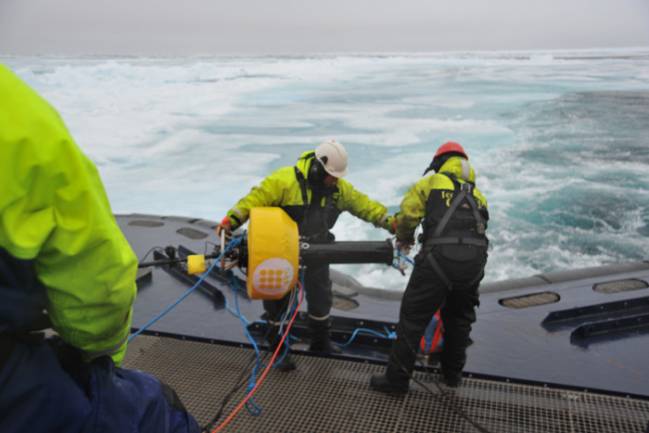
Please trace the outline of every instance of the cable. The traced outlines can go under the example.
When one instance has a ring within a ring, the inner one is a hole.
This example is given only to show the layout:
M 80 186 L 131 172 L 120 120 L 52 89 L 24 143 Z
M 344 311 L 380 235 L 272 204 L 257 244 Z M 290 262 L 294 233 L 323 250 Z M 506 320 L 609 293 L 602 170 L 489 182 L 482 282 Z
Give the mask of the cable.
M 431 389 L 425 384 L 411 375 L 409 376 L 412 380 L 440 401 L 447 405 L 451 410 L 471 424 L 475 429 L 482 433 L 492 433 L 477 422 L 470 418 L 468 414 L 461 408 L 457 405 L 448 403 L 448 400 L 440 397 L 446 396 L 448 397 L 451 393 L 447 391 L 444 391 L 437 381 L 432 381 L 439 390 L 438 394 Z
M 238 382 L 240 382 L 254 359 L 256 362 L 252 371 L 248 376 L 249 384 L 248 386 L 249 390 L 248 396 L 245 401 L 245 405 L 251 414 L 256 415 L 260 414 L 261 410 L 252 399 L 252 393 L 257 389 L 258 385 L 256 382 L 257 371 L 261 367 L 262 363 L 261 355 L 257 343 L 249 332 L 247 327 L 249 322 L 240 311 L 238 299 L 241 288 L 234 275 L 230 272 L 230 286 L 234 292 L 235 302 L 235 310 L 226 302 L 225 307 L 228 312 L 239 318 L 243 326 L 245 335 L 253 347 L 255 352 L 253 357 L 242 373 Z M 210 266 L 192 287 L 188 289 L 175 301 L 169 305 L 137 331 L 129 336 L 128 342 L 130 342 L 139 335 L 171 311 L 192 293 L 196 290 L 219 262 L 219 259 L 226 253 L 242 242 L 243 235 L 231 240 L 223 250 L 213 261 Z M 239 390 L 242 384 L 238 383 L 224 399 L 218 413 L 213 419 L 205 428 L 206 429 L 220 418 L 224 407 L 234 393 Z M 278 348 L 282 345 L 294 320 L 297 313 L 296 309 L 287 329 L 287 333 L 283 337 Z M 145 259 L 150 253 L 156 249 L 162 249 L 159 247 L 152 247 L 145 255 L 141 261 Z M 277 354 L 276 350 L 269 366 L 272 364 Z M 300 304 L 303 297 L 303 293 L 300 288 Z M 291 302 L 292 304 L 295 292 L 293 291 L 291 295 Z
M 384 334 L 374 330 L 366 328 L 356 328 L 353 332 L 349 339 L 344 343 L 339 343 L 338 346 L 342 348 L 342 347 L 346 347 L 350 345 L 355 339 L 358 335 L 362 333 L 372 335 L 380 338 L 392 340 L 396 339 L 396 333 L 393 331 L 389 331 L 386 327 L 386 333 Z
M 233 238 L 223 251 L 215 258 L 209 268 L 204 272 L 196 283 L 182 294 L 177 300 L 170 304 L 160 313 L 150 320 L 145 325 L 138 329 L 135 333 L 131 334 L 128 338 L 129 343 L 135 338 L 171 311 L 201 285 L 202 283 L 211 272 L 215 265 L 219 262 L 219 258 L 224 254 L 236 246 L 241 243 L 242 237 Z
M 280 321 L 279 326 L 279 335 L 281 335 L 285 332 L 283 330 L 287 319 L 293 313 L 295 306 L 296 296 L 295 290 L 292 290 L 290 296 L 286 310 L 283 315 Z M 276 366 L 281 364 L 284 360 L 284 359 L 288 354 L 290 350 L 290 340 L 291 336 L 289 332 L 288 337 L 289 341 L 283 346 L 283 350 L 281 356 L 276 361 L 274 365 Z M 304 283 L 302 278 L 302 287 L 304 287 Z
M 404 261 L 408 263 L 413 266 L 416 265 L 414 261 L 401 251 L 401 249 L 395 246 L 395 255 L 393 258 L 391 265 L 394 269 L 398 270 L 401 274 L 405 276 L 405 271 L 406 267 L 403 263 Z M 395 258 L 396 255 L 396 260 Z
M 211 433 L 217 433 L 223 430 L 234 418 L 240 411 L 261 385 L 265 379 L 274 363 L 277 356 L 283 345 L 285 340 L 287 337 L 294 322 L 304 297 L 304 291 L 301 282 L 298 282 L 298 285 L 300 293 L 298 305 L 293 314 L 287 326 L 287 331 L 283 335 L 270 361 L 264 370 L 259 380 L 254 387 L 237 406 L 233 411 L 223 422 L 223 423 L 216 427 Z
M 226 406 L 232 397 L 240 390 L 244 383 L 249 380 L 251 372 L 249 371 L 257 357 L 255 353 L 253 353 L 248 363 L 241 373 L 233 387 L 223 399 L 217 413 L 201 430 L 202 433 L 209 433 L 214 426 L 214 425 L 221 417 Z M 270 328 L 267 328 L 265 335 L 261 338 L 267 339 L 270 333 Z M 268 352 L 265 352 L 262 356 L 262 361 L 267 358 Z
M 283 348 L 288 349 L 288 343 L 284 348 L 284 342 L 289 334 L 296 317 L 304 296 L 302 283 L 298 281 L 299 293 L 299 300 L 294 309 L 292 308 L 295 301 L 295 291 L 292 291 L 289 301 L 291 308 L 287 309 L 282 320 L 281 329 L 289 314 L 293 314 L 282 337 L 269 363 L 257 383 L 256 378 L 257 372 L 262 364 L 261 356 L 258 345 L 248 330 L 249 322 L 240 311 L 238 300 L 240 287 L 238 282 L 230 271 L 230 286 L 233 290 L 235 295 L 235 310 L 233 311 L 226 301 L 226 310 L 240 319 L 246 336 L 253 347 L 255 353 L 237 381 L 238 382 L 223 400 L 219 411 L 211 421 L 202 430 L 207 430 L 221 417 L 224 407 L 230 399 L 243 385 L 243 377 L 254 361 L 257 361 L 248 377 L 248 393 L 244 399 L 223 423 L 215 429 L 214 433 L 219 431 L 232 421 L 244 405 L 253 416 L 261 414 L 261 408 L 256 405 L 252 397 L 267 375 L 274 363 L 280 349 Z M 213 261 L 209 267 L 192 287 L 188 289 L 176 300 L 134 333 L 129 336 L 128 342 L 130 342 L 171 311 L 199 287 L 217 264 L 222 256 L 240 243 L 243 236 L 237 238 L 233 238 Z M 153 247 L 148 251 L 140 262 L 146 258 L 151 252 L 161 247 Z M 285 350 L 283 356 L 289 351 Z
M 437 381 L 433 379 L 433 383 L 437 387 L 439 392 L 435 392 L 422 382 L 414 377 L 414 375 L 405 368 L 401 362 L 396 352 L 394 357 L 399 367 L 405 374 L 417 384 L 425 389 L 429 393 L 448 407 L 454 412 L 473 426 L 477 430 L 482 433 L 492 433 L 477 422 L 470 418 L 468 414 L 462 409 L 458 405 L 449 403 L 447 399 L 441 398 L 449 395 L 449 392 L 444 390 Z M 409 342 L 404 337 L 403 341 L 407 344 L 408 349 L 416 354 Z
M 445 396 L 447 397 L 452 393 L 448 392 L 445 392 L 441 387 L 438 382 L 433 382 L 438 388 L 440 392 L 436 393 L 425 384 L 412 376 L 409 377 L 420 386 L 448 407 L 454 412 L 458 415 L 464 419 L 470 424 L 477 430 L 482 433 L 491 433 L 490 431 L 474 420 L 461 408 L 458 405 L 449 403 L 447 399 L 441 398 Z
M 227 404 L 235 393 L 240 390 L 243 385 L 248 379 L 250 375 L 248 371 L 251 366 L 256 359 L 256 354 L 252 354 L 251 358 L 246 366 L 242 371 L 234 386 L 228 393 L 221 402 L 220 408 L 216 414 L 201 430 L 203 432 L 209 432 L 213 427 L 216 422 L 220 419 Z M 246 378 L 246 373 L 249 375 Z
M 409 256 L 402 253 L 400 249 L 397 249 L 397 256 L 405 260 L 409 264 L 414 266 L 415 262 Z
M 138 260 L 138 263 L 142 263 L 150 254 L 152 252 L 156 250 L 160 251 L 164 251 L 164 249 L 162 247 L 158 246 L 154 246 L 147 251 L 142 258 Z
M 286 310 L 280 320 L 280 326 L 279 324 L 280 331 L 282 334 L 286 320 L 290 317 L 293 312 L 294 307 L 295 309 L 296 294 L 295 290 L 292 290 L 288 301 Z M 304 287 L 304 283 L 303 276 L 301 276 L 302 287 Z
M 257 374 L 258 369 L 261 367 L 261 355 L 257 343 L 248 330 L 248 326 L 249 322 L 240 311 L 238 300 L 240 287 L 238 281 L 230 271 L 230 285 L 234 292 L 236 313 L 237 316 L 240 320 L 243 326 L 245 336 L 253 347 L 256 357 L 257 362 L 254 366 L 250 375 L 248 389 L 249 391 L 255 387 Z M 257 416 L 261 414 L 261 409 L 251 398 L 249 404 L 245 405 L 247 409 L 252 415 Z

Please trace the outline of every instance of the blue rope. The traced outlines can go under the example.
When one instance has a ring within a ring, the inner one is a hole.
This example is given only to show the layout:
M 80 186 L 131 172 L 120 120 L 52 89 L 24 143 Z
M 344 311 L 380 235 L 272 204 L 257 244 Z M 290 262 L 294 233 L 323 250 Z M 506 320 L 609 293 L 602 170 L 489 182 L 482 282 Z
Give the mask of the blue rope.
M 261 354 L 257 343 L 254 338 L 250 333 L 248 329 L 249 322 L 240 311 L 238 299 L 239 297 L 239 291 L 242 289 L 238 281 L 231 272 L 230 274 L 230 286 L 234 293 L 235 305 L 235 316 L 237 316 L 243 325 L 244 334 L 253 347 L 255 352 L 256 360 L 255 364 L 253 368 L 247 388 L 247 392 L 249 392 L 256 386 L 257 374 L 262 365 L 261 358 Z M 262 412 L 262 408 L 254 402 L 254 398 L 251 398 L 246 404 L 246 410 L 253 416 L 259 416 Z
M 356 328 L 353 332 L 350 338 L 344 343 L 337 344 L 341 347 L 346 347 L 350 345 L 354 341 L 358 335 L 362 333 L 367 334 L 378 337 L 384 339 L 394 340 L 397 337 L 396 332 L 388 330 L 386 326 L 385 330 L 385 334 L 368 328 Z
M 231 240 L 229 244 L 226 247 L 212 263 L 206 272 L 202 274 L 198 281 L 189 289 L 184 292 L 178 299 L 168 306 L 160 313 L 135 332 L 128 337 L 128 341 L 129 343 L 135 338 L 167 314 L 197 289 L 211 272 L 214 267 L 219 260 L 221 256 L 229 251 L 233 248 L 241 243 L 243 237 L 238 237 Z
M 289 352 L 291 338 L 295 341 L 295 337 L 294 337 L 289 333 L 286 338 L 285 341 L 281 356 L 275 361 L 274 368 L 280 365 Z M 286 315 L 284 320 L 289 317 L 293 317 L 292 316 L 294 312 L 297 307 L 299 297 L 295 296 L 291 305 Z M 304 291 L 304 283 L 305 279 L 304 275 L 304 271 L 300 271 L 300 279 L 302 287 Z M 283 322 L 280 326 L 280 333 L 282 332 L 283 326 Z
M 408 263 L 414 266 L 414 260 L 413 260 L 409 257 L 408 256 L 403 254 L 399 249 L 397 249 L 397 253 L 398 257 L 404 260 Z
M 230 271 L 230 286 L 234 293 L 235 309 L 233 310 L 226 300 L 225 305 L 226 310 L 240 320 L 243 326 L 245 336 L 253 347 L 256 357 L 256 362 L 251 375 L 247 389 L 249 393 L 256 384 L 257 373 L 262 366 L 260 350 L 255 340 L 250 333 L 248 329 L 249 322 L 245 316 L 240 311 L 238 299 L 241 288 L 235 276 Z M 207 270 L 192 287 L 188 289 L 175 301 L 169 305 L 161 312 L 128 337 L 128 342 L 130 342 L 171 311 L 199 287 L 217 264 L 223 255 L 242 242 L 243 236 L 240 236 L 231 240 L 222 252 L 215 258 L 210 266 Z M 262 414 L 262 408 L 251 398 L 246 404 L 246 408 L 251 415 L 256 416 Z M 276 364 L 280 363 L 289 351 L 289 345 L 287 341 L 282 356 Z M 297 297 L 290 309 L 292 315 L 297 305 Z M 302 273 L 301 280 L 304 288 L 304 273 Z M 291 336 L 287 336 L 290 342 Z
M 274 366 L 273 364 L 273 368 L 277 368 L 278 365 L 280 365 L 288 353 L 289 351 L 289 344 L 285 341 L 284 347 L 283 347 L 281 356 L 277 359 L 276 360 Z
M 401 266 L 403 261 L 407 262 L 408 263 L 413 266 L 415 265 L 414 261 L 406 255 L 402 253 L 400 249 L 399 248 L 395 248 L 395 254 L 391 266 L 399 271 L 404 275 L 405 275 L 404 268 Z

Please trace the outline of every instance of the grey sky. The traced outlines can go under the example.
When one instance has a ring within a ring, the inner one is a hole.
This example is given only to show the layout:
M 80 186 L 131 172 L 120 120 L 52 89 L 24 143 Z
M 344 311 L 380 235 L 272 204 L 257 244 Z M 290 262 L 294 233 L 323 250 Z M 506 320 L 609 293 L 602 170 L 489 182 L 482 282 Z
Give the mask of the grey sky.
M 19 0 L 0 0 L 0 54 L 121 54 L 168 55 L 278 53 L 478 50 L 583 48 L 633 46 L 649 46 L 649 0 L 283 0 Z

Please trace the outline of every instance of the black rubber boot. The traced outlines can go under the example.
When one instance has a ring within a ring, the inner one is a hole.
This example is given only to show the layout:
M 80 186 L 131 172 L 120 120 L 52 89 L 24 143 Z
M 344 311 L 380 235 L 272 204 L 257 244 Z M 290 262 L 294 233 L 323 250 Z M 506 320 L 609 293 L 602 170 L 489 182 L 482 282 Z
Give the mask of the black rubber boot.
M 273 367 L 280 371 L 284 372 L 288 372 L 296 369 L 296 365 L 291 355 L 289 346 L 288 351 L 284 356 L 283 353 L 287 350 L 283 347 L 278 354 L 275 363 Z M 279 327 L 274 326 L 270 328 L 267 338 L 269 345 L 269 350 L 274 353 L 282 337 L 279 334 Z M 284 341 L 284 345 L 288 345 L 288 339 Z
M 391 381 L 386 375 L 373 375 L 370 380 L 370 388 L 376 391 L 388 394 L 395 395 L 403 395 L 407 393 L 409 389 L 409 385 L 408 382 L 403 383 L 395 382 Z
M 283 372 L 288 372 L 292 371 L 296 369 L 296 365 L 289 351 L 282 357 L 281 351 L 278 356 L 274 365 L 277 370 Z M 280 360 L 279 363 L 277 360 Z
M 311 352 L 329 354 L 338 354 L 342 352 L 341 349 L 331 342 L 329 331 L 331 325 L 329 320 L 318 321 L 309 318 L 309 326 L 311 330 L 311 341 L 309 349 Z

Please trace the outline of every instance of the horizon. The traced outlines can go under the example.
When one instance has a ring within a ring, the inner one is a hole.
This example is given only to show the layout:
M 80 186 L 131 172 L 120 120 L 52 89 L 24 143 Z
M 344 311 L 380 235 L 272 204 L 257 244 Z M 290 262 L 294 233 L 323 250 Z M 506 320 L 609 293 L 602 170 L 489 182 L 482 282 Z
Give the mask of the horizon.
M 621 53 L 625 51 L 636 54 L 642 51 L 647 51 L 649 56 L 649 44 L 642 46 L 597 47 L 577 48 L 544 48 L 522 49 L 484 49 L 462 50 L 413 51 L 366 51 L 348 52 L 344 51 L 291 53 L 287 52 L 257 53 L 199 53 L 182 55 L 172 54 L 141 54 L 115 53 L 47 53 L 19 54 L 0 51 L 0 57 L 11 58 L 27 58 L 31 57 L 46 58 L 82 58 L 97 59 L 108 58 L 113 59 L 148 58 L 152 59 L 193 58 L 247 58 L 279 57 L 290 58 L 317 57 L 417 57 L 455 55 L 469 55 L 482 54 L 486 55 L 525 54 L 590 53 L 595 54 L 609 52 Z

